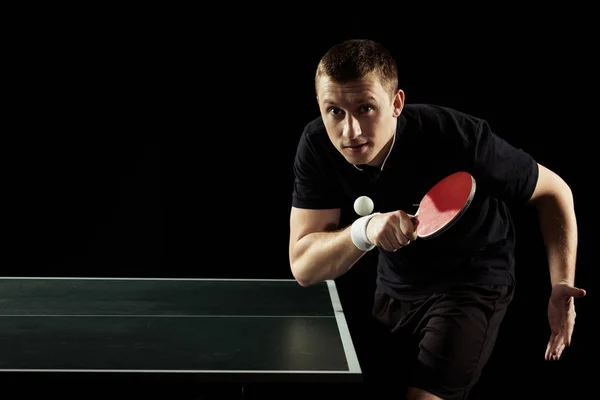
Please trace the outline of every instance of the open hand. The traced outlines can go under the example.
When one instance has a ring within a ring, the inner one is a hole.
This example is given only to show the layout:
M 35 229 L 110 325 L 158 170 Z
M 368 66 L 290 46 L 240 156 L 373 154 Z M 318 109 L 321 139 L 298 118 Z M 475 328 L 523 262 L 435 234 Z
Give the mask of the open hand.
M 587 294 L 584 289 L 577 288 L 565 283 L 560 283 L 553 286 L 548 306 L 548 316 L 551 333 L 550 339 L 548 343 L 545 355 L 545 360 L 558 360 L 562 354 L 563 350 L 571 344 L 571 339 L 574 328 L 576 314 L 574 304 L 574 299 L 583 297 Z

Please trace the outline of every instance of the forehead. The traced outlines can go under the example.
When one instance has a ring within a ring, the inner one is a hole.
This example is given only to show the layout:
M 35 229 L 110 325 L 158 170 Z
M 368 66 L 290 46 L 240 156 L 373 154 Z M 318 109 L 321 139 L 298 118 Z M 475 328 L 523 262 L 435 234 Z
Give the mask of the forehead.
M 317 86 L 317 92 L 320 103 L 333 103 L 337 104 L 347 102 L 351 103 L 361 101 L 380 101 L 384 100 L 387 94 L 380 81 L 376 76 L 371 75 L 360 79 L 345 83 L 339 83 L 326 76 L 320 77 Z

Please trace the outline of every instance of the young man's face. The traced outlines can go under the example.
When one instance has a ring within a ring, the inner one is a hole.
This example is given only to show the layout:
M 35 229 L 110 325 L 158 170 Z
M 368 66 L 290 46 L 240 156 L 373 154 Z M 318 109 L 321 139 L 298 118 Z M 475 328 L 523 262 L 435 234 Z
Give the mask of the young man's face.
M 401 113 L 404 102 L 404 94 L 400 89 L 392 96 L 380 83 L 377 75 L 372 74 L 357 81 L 340 85 L 325 76 L 320 78 L 317 85 L 317 94 L 320 111 L 329 137 L 333 144 L 348 162 L 356 165 L 365 164 L 376 166 L 380 166 L 386 156 L 396 129 L 397 118 Z

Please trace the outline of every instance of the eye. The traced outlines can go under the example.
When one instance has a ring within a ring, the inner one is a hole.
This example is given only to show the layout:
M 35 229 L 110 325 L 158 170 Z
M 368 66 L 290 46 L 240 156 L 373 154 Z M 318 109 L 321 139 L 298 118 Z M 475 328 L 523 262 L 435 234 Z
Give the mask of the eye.
M 363 113 L 368 113 L 368 112 L 373 110 L 373 107 L 369 105 L 363 105 L 360 107 L 360 111 Z
M 340 115 L 340 114 L 343 111 L 336 107 L 331 107 L 326 111 L 331 114 L 335 116 Z

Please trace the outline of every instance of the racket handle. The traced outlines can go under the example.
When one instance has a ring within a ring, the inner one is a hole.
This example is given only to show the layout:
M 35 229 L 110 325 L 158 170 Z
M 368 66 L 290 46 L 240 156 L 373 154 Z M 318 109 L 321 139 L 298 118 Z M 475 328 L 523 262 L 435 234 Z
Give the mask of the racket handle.
M 413 225 L 413 227 L 416 227 L 417 226 L 419 222 L 417 217 L 415 216 L 411 217 L 410 219 Z

